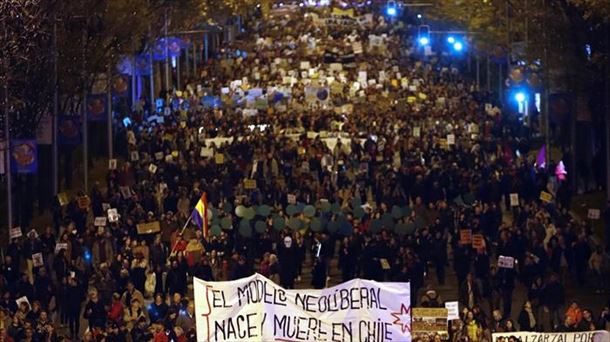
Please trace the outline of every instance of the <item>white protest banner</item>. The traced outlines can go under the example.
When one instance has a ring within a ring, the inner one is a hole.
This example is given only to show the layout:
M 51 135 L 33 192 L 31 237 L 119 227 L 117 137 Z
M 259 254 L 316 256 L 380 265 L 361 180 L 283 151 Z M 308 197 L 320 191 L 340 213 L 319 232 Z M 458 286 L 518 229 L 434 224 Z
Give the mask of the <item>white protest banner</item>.
M 196 324 L 198 341 L 327 341 L 391 341 L 411 342 L 411 332 L 410 283 L 380 283 L 372 281 L 357 279 L 324 290 L 286 290 L 260 274 L 256 274 L 249 277 L 233 281 L 209 282 L 194 278 L 194 285 Z
M 500 255 L 498 259 L 498 264 L 497 264 L 499 268 L 505 268 L 512 269 L 514 268 L 515 260 L 513 257 Z
M 450 320 L 459 319 L 459 305 L 458 301 L 454 301 L 450 302 L 446 302 L 445 304 L 445 308 L 446 308 L 448 313 L 447 315 L 447 319 Z
M 101 216 L 99 217 L 95 217 L 94 222 L 94 226 L 97 227 L 105 227 L 107 222 L 107 217 Z
M 598 209 L 588 209 L 587 219 L 598 220 L 600 217 L 600 210 Z
M 610 341 L 610 332 L 606 331 L 585 331 L 581 332 L 560 332 L 556 333 L 538 332 L 517 332 L 493 333 L 492 338 L 492 342 L 507 342 L 511 336 L 515 338 L 520 342 L 556 341 L 569 342 L 606 342 Z
M 510 196 L 510 205 L 514 207 L 515 206 L 519 206 L 519 198 L 518 193 L 511 193 Z
M 419 138 L 421 134 L 421 128 L 419 127 L 414 127 L 413 130 L 413 137 Z
M 34 253 L 36 254 L 32 254 L 32 262 L 34 267 L 40 267 L 44 266 L 44 259 L 42 255 L 42 253 Z
M 17 226 L 19 227 L 14 227 L 9 230 L 9 235 L 10 239 L 18 238 L 22 236 L 23 236 L 23 231 L 22 233 L 21 227 Z
M 453 134 L 448 134 L 447 137 L 447 144 L 450 145 L 454 145 L 455 143 L 455 135 Z
M 107 210 L 108 221 L 111 223 L 114 223 L 118 221 L 120 217 L 116 208 L 112 208 Z
M 59 253 L 62 250 L 67 250 L 68 248 L 68 243 L 63 242 L 61 243 L 57 243 L 55 247 L 55 254 Z
M 108 169 L 111 170 L 116 170 L 117 168 L 117 159 L 109 159 L 108 162 Z

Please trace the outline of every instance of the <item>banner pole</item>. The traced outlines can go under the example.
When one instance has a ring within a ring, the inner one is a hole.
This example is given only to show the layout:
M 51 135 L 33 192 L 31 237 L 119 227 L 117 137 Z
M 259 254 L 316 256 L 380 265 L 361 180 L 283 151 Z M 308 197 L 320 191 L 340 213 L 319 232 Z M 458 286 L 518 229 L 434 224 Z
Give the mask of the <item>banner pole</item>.
M 179 236 L 182 236 L 184 232 L 191 220 L 192 216 L 192 214 L 191 214 L 181 230 Z M 170 252 L 169 257 L 170 257 L 174 254 L 175 250 L 176 247 L 178 242 L 176 240 L 176 242 L 172 248 L 172 249 Z

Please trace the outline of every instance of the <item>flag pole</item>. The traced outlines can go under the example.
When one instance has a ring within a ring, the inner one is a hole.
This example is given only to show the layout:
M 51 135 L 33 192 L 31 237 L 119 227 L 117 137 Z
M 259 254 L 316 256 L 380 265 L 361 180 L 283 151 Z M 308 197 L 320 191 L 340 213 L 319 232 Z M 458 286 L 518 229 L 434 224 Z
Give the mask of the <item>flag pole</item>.
M 181 230 L 179 236 L 182 236 L 184 232 L 191 220 L 192 216 L 192 214 L 191 214 Z M 178 242 L 177 240 L 171 250 L 169 255 L 170 257 L 174 254 L 176 246 L 177 246 Z

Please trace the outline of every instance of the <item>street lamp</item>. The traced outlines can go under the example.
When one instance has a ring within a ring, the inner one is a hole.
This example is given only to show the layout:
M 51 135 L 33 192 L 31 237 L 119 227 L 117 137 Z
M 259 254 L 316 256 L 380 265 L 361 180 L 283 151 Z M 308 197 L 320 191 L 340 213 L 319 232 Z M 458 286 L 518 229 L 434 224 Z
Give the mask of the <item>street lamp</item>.
M 447 42 L 450 44 L 454 44 L 455 42 L 455 38 L 452 36 L 448 36 L 447 38 Z

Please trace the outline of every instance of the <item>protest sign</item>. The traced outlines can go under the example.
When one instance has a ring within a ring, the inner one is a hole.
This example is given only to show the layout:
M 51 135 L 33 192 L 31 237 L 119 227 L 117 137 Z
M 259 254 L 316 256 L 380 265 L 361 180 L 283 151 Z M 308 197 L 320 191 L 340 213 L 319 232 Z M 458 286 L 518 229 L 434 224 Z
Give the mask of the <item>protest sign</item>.
M 453 134 L 448 134 L 446 140 L 447 140 L 447 144 L 450 145 L 455 145 L 455 135 Z
M 256 181 L 257 180 L 251 179 L 245 179 L 244 182 L 244 188 L 248 190 L 252 190 L 257 188 Z
M 194 287 L 197 336 L 203 341 L 332 341 L 362 341 L 366 340 L 385 341 L 411 341 L 410 288 L 409 283 L 380 283 L 372 281 L 357 279 L 324 290 L 286 290 L 258 273 L 235 281 L 209 282 L 194 278 Z
M 150 164 L 148 169 L 150 173 L 155 174 L 157 170 L 157 166 L 151 163 L 152 164 Z
M 421 128 L 419 127 L 414 127 L 413 130 L 413 137 L 419 138 L 421 134 Z
M 55 254 L 59 253 L 62 250 L 67 250 L 68 248 L 68 243 L 63 242 L 61 243 L 57 243 L 55 247 Z
M 541 191 L 540 196 L 540 200 L 544 202 L 548 203 L 552 201 L 552 195 L 550 193 L 543 191 Z
M 21 227 L 17 226 L 19 227 L 14 227 L 10 229 L 9 234 L 10 239 L 14 239 L 23 236 L 22 229 L 21 231 Z
M 89 197 L 85 195 L 78 198 L 78 207 L 83 210 L 88 209 L 91 203 L 90 199 Z
M 107 221 L 107 217 L 102 216 L 100 217 L 95 217 L 94 222 L 94 226 L 98 227 L 102 227 L 106 226 Z
M 461 245 L 468 245 L 472 244 L 472 230 L 470 229 L 461 229 L 460 232 L 460 239 L 459 241 Z
M 63 206 L 69 203 L 69 199 L 67 193 L 63 192 L 57 195 L 58 203 L 59 201 L 60 206 Z
M 117 168 L 117 159 L 109 159 L 108 164 L 108 169 L 111 170 L 116 170 Z
M 436 335 L 440 335 L 442 339 L 448 339 L 448 327 L 447 322 L 448 316 L 448 312 L 447 308 L 412 308 L 412 334 L 413 338 L 422 338 L 426 336 L 434 337 Z
M 213 149 L 208 147 L 201 147 L 200 154 L 201 157 L 207 157 L 205 158 L 212 157 L 213 157 L 214 153 Z
M 32 254 L 32 263 L 34 267 L 40 267 L 44 266 L 44 259 L 42 253 L 39 252 L 39 253 Z
M 588 209 L 587 219 L 598 220 L 600 217 L 600 210 L 598 209 Z
M 472 238 L 472 248 L 476 249 L 478 249 L 476 250 L 485 248 L 485 243 L 484 238 L 482 234 L 474 234 Z
M 160 230 L 160 225 L 159 221 L 152 221 L 154 222 L 145 223 L 141 223 L 136 226 L 138 234 L 142 235 L 145 234 L 149 234 L 158 233 Z
M 119 218 L 119 216 L 118 212 L 116 208 L 112 208 L 107 210 L 108 221 L 111 223 L 118 222 Z
M 511 337 L 516 338 L 516 341 L 523 342 L 531 342 L 546 341 L 550 342 L 554 341 L 571 342 L 605 342 L 610 341 L 610 332 L 606 331 L 585 331 L 581 332 L 559 332 L 555 333 L 545 332 L 517 332 L 493 333 L 492 338 L 492 342 L 508 342 Z
M 445 304 L 445 308 L 446 308 L 448 313 L 447 315 L 447 319 L 450 320 L 459 319 L 459 305 L 458 301 L 454 301 L 450 302 L 446 302 Z
M 138 161 L 139 159 L 139 155 L 138 151 L 132 151 L 130 154 L 130 160 L 133 161 Z
M 514 268 L 515 260 L 513 257 L 500 255 L 498 259 L 498 264 L 497 264 L 499 268 L 505 268 L 512 269 Z
M 215 156 L 215 163 L 218 164 L 224 164 L 225 160 L 224 158 L 224 154 L 220 153 L 216 153 Z
M 510 196 L 510 205 L 514 207 L 515 206 L 519 206 L 519 197 L 517 193 L 511 193 Z

